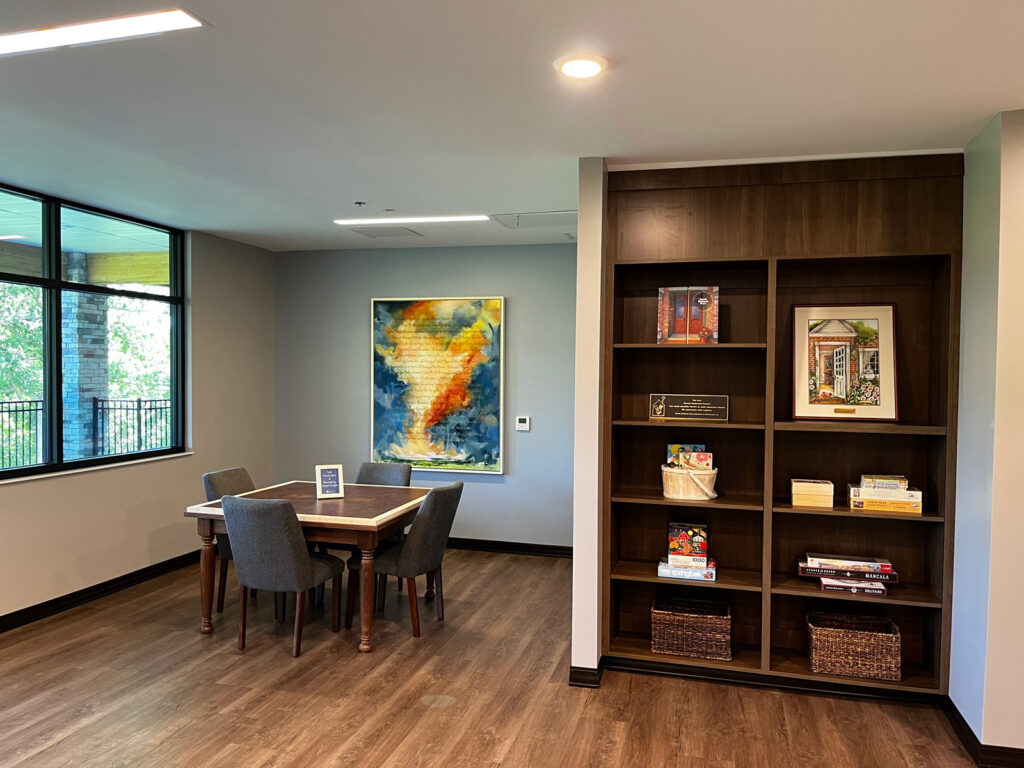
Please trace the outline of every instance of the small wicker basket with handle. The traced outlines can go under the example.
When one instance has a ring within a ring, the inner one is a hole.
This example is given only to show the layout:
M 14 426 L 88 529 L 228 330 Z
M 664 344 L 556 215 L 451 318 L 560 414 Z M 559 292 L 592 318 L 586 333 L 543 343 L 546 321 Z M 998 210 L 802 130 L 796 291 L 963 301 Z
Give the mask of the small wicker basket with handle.
M 718 469 L 688 469 L 662 465 L 663 495 L 668 498 L 694 500 L 708 500 L 717 498 L 717 494 L 714 490 Z

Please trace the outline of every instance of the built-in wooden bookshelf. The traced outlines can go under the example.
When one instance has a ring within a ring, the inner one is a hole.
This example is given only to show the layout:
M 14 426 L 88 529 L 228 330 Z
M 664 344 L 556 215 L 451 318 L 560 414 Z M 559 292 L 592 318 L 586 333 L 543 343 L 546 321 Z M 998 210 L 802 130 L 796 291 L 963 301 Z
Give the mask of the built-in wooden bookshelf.
M 603 503 L 603 656 L 616 667 L 720 671 L 777 681 L 814 681 L 814 685 L 943 694 L 947 692 L 952 579 L 963 160 L 957 155 L 613 172 L 608 175 L 604 349 L 605 360 L 602 471 L 607 491 Z M 898 422 L 793 420 L 793 305 L 893 303 L 896 307 Z M 813 674 L 807 656 L 806 615 L 811 609 L 890 616 L 902 631 L 903 679 L 897 683 Z M 731 603 L 734 661 L 709 662 L 650 651 L 650 607 L 659 590 Z M 883 556 L 892 561 L 902 577 L 885 598 L 820 592 L 816 583 L 796 577 L 796 559 L 808 550 Z M 718 345 L 672 346 L 655 343 L 659 287 L 717 284 L 721 307 Z M 703 443 L 716 455 L 718 499 L 706 502 L 672 501 L 662 495 L 660 469 L 669 442 Z M 707 522 L 711 553 L 719 566 L 717 583 L 690 583 L 658 578 L 656 565 L 666 549 L 669 522 Z M 865 473 L 901 473 L 924 491 L 924 515 L 855 512 L 843 505 L 846 485 Z M 729 395 L 729 423 L 653 423 L 647 420 L 648 396 L 655 391 Z M 795 477 L 829 478 L 837 490 L 833 508 L 792 508 L 788 482 Z

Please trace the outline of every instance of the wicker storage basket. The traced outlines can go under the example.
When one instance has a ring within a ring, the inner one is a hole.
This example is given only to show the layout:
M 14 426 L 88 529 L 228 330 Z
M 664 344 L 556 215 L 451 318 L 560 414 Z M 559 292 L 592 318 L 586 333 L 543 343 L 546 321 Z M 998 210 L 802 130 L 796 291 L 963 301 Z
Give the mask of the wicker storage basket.
M 888 618 L 812 612 L 806 618 L 809 636 L 810 667 L 813 672 L 819 673 L 897 681 L 901 680 L 901 636 L 898 626 Z
M 662 465 L 663 495 L 668 498 L 677 499 L 705 500 L 717 498 L 717 494 L 714 489 L 718 469 L 702 470 L 686 469 Z
M 732 659 L 731 644 L 731 617 L 730 606 L 725 602 L 696 600 L 659 595 L 653 603 L 651 616 L 652 620 L 651 647 L 653 652 L 727 661 Z

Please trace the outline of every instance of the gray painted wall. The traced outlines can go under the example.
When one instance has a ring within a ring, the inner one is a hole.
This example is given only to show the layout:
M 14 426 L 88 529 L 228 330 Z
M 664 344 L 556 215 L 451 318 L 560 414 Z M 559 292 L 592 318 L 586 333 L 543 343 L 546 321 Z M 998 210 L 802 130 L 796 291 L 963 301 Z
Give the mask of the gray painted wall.
M 277 480 L 312 479 L 314 464 L 343 462 L 347 478 L 370 453 L 370 300 L 384 297 L 505 296 L 505 373 L 504 476 L 490 476 L 464 473 L 414 472 L 413 484 L 431 486 L 462 480 L 467 484 L 452 535 L 459 537 L 556 545 L 572 544 L 573 386 L 575 294 L 575 245 L 539 245 L 453 248 L 283 253 L 276 260 L 275 471 Z M 513 420 L 516 415 L 532 416 L 531 432 L 516 433 Z
M 964 244 L 962 282 L 960 383 L 958 428 L 956 524 L 953 614 L 951 642 L 950 697 L 979 738 L 982 733 L 984 705 L 989 598 L 989 568 L 992 530 L 995 391 L 1000 214 L 1001 116 L 997 116 L 965 149 L 964 210 Z

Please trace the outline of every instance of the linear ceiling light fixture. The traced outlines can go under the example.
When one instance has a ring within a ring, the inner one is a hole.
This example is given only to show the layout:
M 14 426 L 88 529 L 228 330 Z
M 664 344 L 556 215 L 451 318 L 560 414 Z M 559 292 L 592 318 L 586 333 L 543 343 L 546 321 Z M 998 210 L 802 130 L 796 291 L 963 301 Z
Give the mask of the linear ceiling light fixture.
M 561 57 L 554 62 L 555 69 L 566 76 L 578 79 L 592 78 L 602 73 L 609 65 L 609 61 L 604 57 L 593 55 L 571 55 Z
M 486 215 L 470 215 L 466 216 L 444 216 L 410 217 L 371 218 L 353 219 L 335 219 L 334 223 L 343 226 L 358 226 L 392 224 L 452 223 L 489 221 L 490 217 Z
M 26 239 L 24 235 L 11 234 L 13 235 L 0 235 L 0 241 L 8 241 Z
M 161 34 L 165 32 L 203 26 L 201 22 L 181 8 L 156 12 L 78 23 L 0 35 L 0 56 L 50 50 L 60 47 L 81 45 Z

